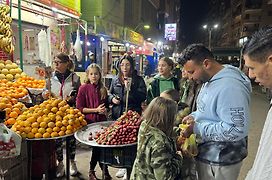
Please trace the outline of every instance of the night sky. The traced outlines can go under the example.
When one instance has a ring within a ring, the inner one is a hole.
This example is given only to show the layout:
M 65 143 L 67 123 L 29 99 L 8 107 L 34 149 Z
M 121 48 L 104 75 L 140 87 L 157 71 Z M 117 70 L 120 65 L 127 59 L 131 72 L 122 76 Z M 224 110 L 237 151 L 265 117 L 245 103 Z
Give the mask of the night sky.
M 204 35 L 205 31 L 203 31 L 202 26 L 205 22 L 206 11 L 207 13 L 208 11 L 208 0 L 181 0 L 181 25 L 180 27 L 183 35 L 182 40 L 185 44 L 186 45 L 193 43 L 202 42 L 202 39 Z

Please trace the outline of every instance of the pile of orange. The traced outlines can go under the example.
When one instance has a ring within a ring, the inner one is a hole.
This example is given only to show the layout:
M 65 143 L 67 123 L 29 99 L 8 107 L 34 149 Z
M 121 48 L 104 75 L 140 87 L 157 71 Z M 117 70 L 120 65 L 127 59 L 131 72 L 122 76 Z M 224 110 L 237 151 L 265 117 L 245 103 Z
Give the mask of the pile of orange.
M 11 82 L 5 79 L 1 79 L 0 82 L 0 97 L 6 97 L 17 98 L 15 99 L 21 98 L 27 95 L 28 93 L 27 89 L 22 86 L 19 85 L 15 82 Z
M 16 121 L 17 117 L 20 115 L 27 109 L 23 103 L 19 102 L 18 101 L 17 99 L 8 97 L 0 97 L 0 110 L 4 110 L 6 113 L 6 119 L 5 124 L 9 126 L 13 125 Z
M 25 77 L 18 78 L 16 82 L 19 85 L 17 86 L 21 86 L 27 88 L 45 88 L 46 82 L 45 80 L 37 80 L 32 77 L 27 76 L 23 76 Z
M 50 99 L 45 101 L 41 104 L 30 108 L 18 117 L 15 123 L 12 127 L 12 130 L 18 133 L 24 138 L 45 138 L 60 137 L 66 135 L 72 134 L 83 126 L 87 125 L 87 123 L 84 119 L 84 115 L 80 111 L 69 106 L 66 101 L 61 100 L 57 99 Z

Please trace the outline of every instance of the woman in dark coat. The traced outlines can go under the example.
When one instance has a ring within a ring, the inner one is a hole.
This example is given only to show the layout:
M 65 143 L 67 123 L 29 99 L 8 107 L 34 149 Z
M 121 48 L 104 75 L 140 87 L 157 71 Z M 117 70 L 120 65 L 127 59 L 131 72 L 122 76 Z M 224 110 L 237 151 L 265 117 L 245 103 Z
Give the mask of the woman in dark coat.
M 142 110 L 141 105 L 142 101 L 143 103 L 146 99 L 146 86 L 144 81 L 142 77 L 137 75 L 137 73 L 135 69 L 134 68 L 134 61 L 132 57 L 127 55 L 125 55 L 125 56 L 121 58 L 119 65 L 119 74 L 112 81 L 111 86 L 109 92 L 109 101 L 112 105 L 113 103 L 112 110 L 112 118 L 115 120 L 119 118 L 123 113 L 126 109 L 126 95 L 128 90 L 129 90 L 128 101 L 128 110 L 133 110 L 139 112 L 140 114 Z

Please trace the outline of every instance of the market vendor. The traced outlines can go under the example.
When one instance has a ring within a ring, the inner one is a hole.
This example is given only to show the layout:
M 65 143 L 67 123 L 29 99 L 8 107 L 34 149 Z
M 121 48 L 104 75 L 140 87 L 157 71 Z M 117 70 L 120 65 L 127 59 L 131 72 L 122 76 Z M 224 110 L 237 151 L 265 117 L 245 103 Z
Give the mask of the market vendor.
M 52 74 L 52 77 L 50 81 L 51 82 L 47 81 L 47 88 L 51 93 L 52 96 L 60 99 L 67 100 L 68 104 L 71 106 L 75 106 L 76 101 L 76 97 L 80 84 L 80 79 L 78 75 L 74 72 L 73 73 L 74 66 L 72 61 L 69 57 L 69 56 L 64 53 L 59 53 L 55 58 L 53 62 L 55 66 L 55 70 Z M 65 169 L 64 171 L 63 156 L 63 150 L 62 145 L 63 139 L 58 139 L 60 140 L 56 140 L 56 151 L 58 163 L 56 174 L 57 177 L 61 177 L 64 175 Z M 72 175 L 76 175 L 77 173 L 77 167 L 75 162 L 76 142 L 74 136 L 71 136 L 70 145 L 70 153 L 71 151 L 70 157 L 71 161 L 70 170 L 70 174 Z

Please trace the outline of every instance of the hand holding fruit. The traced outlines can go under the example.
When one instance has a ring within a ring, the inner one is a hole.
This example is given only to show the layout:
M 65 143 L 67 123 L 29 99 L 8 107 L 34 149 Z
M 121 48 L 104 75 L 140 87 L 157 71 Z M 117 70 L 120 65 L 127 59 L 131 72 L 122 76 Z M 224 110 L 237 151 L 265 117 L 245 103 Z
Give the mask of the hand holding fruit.
M 194 123 L 194 117 L 190 115 L 189 115 L 187 116 L 186 116 L 182 119 L 182 123 L 185 124 L 189 124 Z

